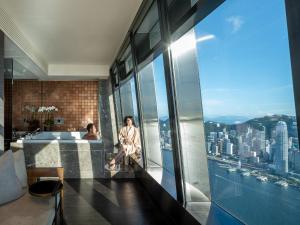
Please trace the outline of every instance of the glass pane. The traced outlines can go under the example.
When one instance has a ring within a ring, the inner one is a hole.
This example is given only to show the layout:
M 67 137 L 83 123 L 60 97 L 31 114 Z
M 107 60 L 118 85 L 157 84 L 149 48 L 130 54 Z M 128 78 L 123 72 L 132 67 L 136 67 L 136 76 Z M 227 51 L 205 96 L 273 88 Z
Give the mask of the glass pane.
M 300 217 L 300 172 L 299 149 L 293 92 L 287 29 L 284 0 L 261 1 L 257 0 L 249 1 L 232 0 L 226 2 L 218 8 L 172 45 L 172 53 L 174 58 L 176 77 L 182 73 L 190 77 L 192 73 L 199 75 L 198 80 L 194 76 L 193 81 L 201 85 L 205 133 L 212 201 L 246 224 L 253 225 L 262 224 L 266 225 L 289 224 L 298 224 Z M 202 139 L 202 132 L 196 131 L 197 135 Z M 189 69 L 181 67 L 189 64 Z M 179 90 L 180 95 L 180 87 L 175 87 Z M 200 99 L 198 105 L 201 105 Z
M 169 11 L 169 19 L 171 27 L 172 31 L 173 29 L 184 15 L 199 1 L 197 0 L 167 0 L 168 7 Z
M 133 61 L 132 57 L 131 48 L 129 45 L 121 58 L 120 63 L 124 65 L 125 63 L 125 71 L 126 75 L 124 75 L 124 79 L 126 77 L 127 73 L 129 73 L 133 68 Z
M 147 170 L 151 176 L 155 179 L 176 199 L 176 194 L 174 170 L 172 147 L 169 119 L 168 104 L 166 94 L 166 86 L 162 54 L 152 62 L 143 68 L 139 73 L 140 81 L 141 99 L 143 119 L 144 136 L 148 169 Z
M 137 31 L 134 36 L 134 43 L 135 41 L 137 55 L 138 63 L 142 62 L 148 54 L 152 48 L 153 48 L 160 42 L 161 38 L 161 36 L 159 22 L 158 10 L 156 1 L 155 1 L 149 10 L 143 21 L 139 27 Z
M 128 55 L 128 56 L 125 61 L 125 65 L 126 71 L 127 73 L 131 71 L 133 67 L 133 63 L 132 54 Z
M 208 175 L 206 150 L 205 147 L 205 141 L 202 111 L 199 80 L 199 70 L 198 72 L 196 49 L 192 42 L 194 33 L 195 32 L 191 31 L 189 33 L 171 45 L 175 77 L 176 95 L 177 106 L 180 128 L 181 147 L 182 155 L 184 178 L 184 182 L 186 191 L 185 196 L 188 207 L 190 207 L 198 202 L 210 202 L 210 191 Z
M 122 110 L 123 118 L 126 116 L 133 116 L 136 124 L 138 126 L 139 119 L 138 118 L 137 103 L 136 96 L 135 83 L 133 75 L 132 78 L 125 83 L 121 85 L 120 89 L 121 99 Z

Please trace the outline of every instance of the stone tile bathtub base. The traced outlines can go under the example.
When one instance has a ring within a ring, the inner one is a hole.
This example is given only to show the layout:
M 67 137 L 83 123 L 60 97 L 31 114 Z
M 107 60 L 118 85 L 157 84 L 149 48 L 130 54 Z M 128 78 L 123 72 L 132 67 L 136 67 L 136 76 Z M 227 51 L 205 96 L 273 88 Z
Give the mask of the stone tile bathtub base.
M 57 167 L 61 166 L 64 167 L 65 175 L 64 173 L 65 178 L 105 178 L 105 173 L 104 169 L 105 161 L 105 152 L 104 147 L 102 143 L 52 143 L 46 142 L 44 143 L 23 143 L 14 147 L 24 149 L 26 164 L 30 166 L 41 167 Z

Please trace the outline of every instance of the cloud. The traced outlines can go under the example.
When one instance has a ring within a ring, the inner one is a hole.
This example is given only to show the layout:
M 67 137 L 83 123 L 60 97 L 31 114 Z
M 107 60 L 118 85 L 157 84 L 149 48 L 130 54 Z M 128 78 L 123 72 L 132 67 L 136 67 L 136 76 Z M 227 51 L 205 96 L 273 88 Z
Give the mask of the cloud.
M 201 36 L 195 41 L 200 42 L 201 42 L 214 39 L 216 38 L 215 35 L 211 34 L 206 34 L 208 35 Z
M 226 20 L 232 27 L 232 33 L 235 33 L 240 30 L 243 24 L 244 24 L 244 20 L 239 16 L 232 16 L 226 19 Z

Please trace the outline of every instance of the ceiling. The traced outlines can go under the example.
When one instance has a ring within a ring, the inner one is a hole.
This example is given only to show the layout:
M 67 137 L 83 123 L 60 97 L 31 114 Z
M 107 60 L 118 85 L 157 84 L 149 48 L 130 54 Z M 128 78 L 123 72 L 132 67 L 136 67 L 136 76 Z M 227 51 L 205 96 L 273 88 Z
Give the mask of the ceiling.
M 47 77 L 45 73 L 27 56 L 15 43 L 6 36 L 5 35 L 4 42 L 4 57 L 9 59 L 13 59 L 12 69 L 13 73 L 13 78 L 16 79 L 38 79 L 38 77 L 45 79 Z M 6 69 L 11 69 L 9 65 Z
M 32 46 L 47 63 L 48 65 L 72 65 L 73 67 L 77 65 L 104 65 L 109 66 L 112 62 L 123 40 L 142 1 L 143 0 L 25 0 L 0 0 L 0 6 L 10 18 L 16 26 Z M 75 71 L 73 75 L 77 75 Z

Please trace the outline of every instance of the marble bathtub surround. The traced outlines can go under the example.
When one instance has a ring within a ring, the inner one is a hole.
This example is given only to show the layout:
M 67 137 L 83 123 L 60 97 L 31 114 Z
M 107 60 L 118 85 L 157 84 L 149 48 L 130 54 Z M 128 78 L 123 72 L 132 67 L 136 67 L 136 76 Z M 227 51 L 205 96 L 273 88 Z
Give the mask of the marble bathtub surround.
M 102 141 L 74 140 L 18 140 L 17 143 L 12 143 L 12 147 L 16 149 L 24 149 L 26 165 L 37 167 L 64 167 L 64 174 L 65 178 L 104 178 L 105 176 L 104 166 L 105 162 L 105 149 Z

